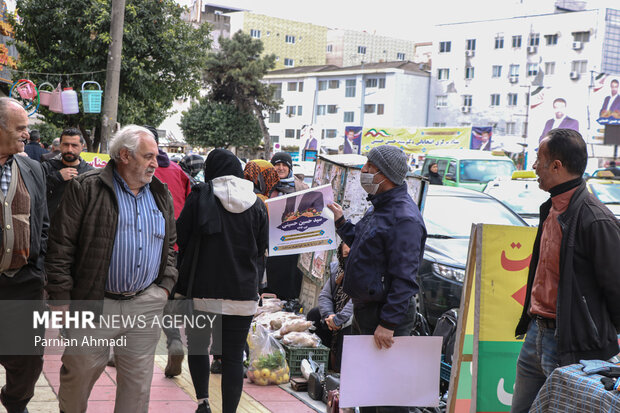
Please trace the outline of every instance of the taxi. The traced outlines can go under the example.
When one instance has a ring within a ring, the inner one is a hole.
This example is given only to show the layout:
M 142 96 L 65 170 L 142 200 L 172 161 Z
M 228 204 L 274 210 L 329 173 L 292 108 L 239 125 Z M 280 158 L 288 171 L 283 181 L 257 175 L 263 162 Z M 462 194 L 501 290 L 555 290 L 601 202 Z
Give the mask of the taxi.
M 586 180 L 587 189 L 601 201 L 616 217 L 620 219 L 620 179 L 614 175 L 611 171 L 605 170 L 601 170 L 596 172 L 594 176 Z

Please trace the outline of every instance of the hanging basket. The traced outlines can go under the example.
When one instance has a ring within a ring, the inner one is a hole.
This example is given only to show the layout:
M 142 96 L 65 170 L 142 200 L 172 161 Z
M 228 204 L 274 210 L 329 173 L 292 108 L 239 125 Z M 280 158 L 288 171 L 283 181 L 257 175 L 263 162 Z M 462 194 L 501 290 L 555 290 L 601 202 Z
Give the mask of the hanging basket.
M 54 88 L 52 84 L 48 82 L 43 83 L 39 85 L 39 90 L 40 104 L 44 106 L 49 106 L 51 99 L 52 92 Z M 49 91 L 41 90 L 43 86 L 50 86 L 52 90 Z
M 100 113 L 101 111 L 102 94 L 103 92 L 98 82 L 92 81 L 87 81 L 82 84 L 82 88 L 81 92 L 82 96 L 83 110 L 84 113 Z M 97 89 L 85 89 L 85 85 L 92 84 L 96 85 Z
M 36 92 L 35 91 L 34 86 L 30 81 L 20 80 L 18 84 L 16 85 L 16 89 L 19 95 L 22 99 L 29 100 L 33 100 L 35 97 Z
M 62 101 L 61 96 L 62 89 L 61 88 L 61 84 L 59 83 L 56 89 L 54 89 L 51 93 L 50 101 L 49 106 L 49 110 L 56 113 L 63 113 Z

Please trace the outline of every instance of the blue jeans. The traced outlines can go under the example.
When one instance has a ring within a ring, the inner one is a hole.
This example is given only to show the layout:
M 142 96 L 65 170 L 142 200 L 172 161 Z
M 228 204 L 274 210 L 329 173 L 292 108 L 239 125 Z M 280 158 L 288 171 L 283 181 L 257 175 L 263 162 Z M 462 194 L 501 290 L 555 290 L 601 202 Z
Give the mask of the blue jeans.
M 515 385 L 511 408 L 511 413 L 515 413 L 528 412 L 539 391 L 552 371 L 559 366 L 559 358 L 557 354 L 557 340 L 555 336 L 556 330 L 539 326 L 535 320 L 531 320 L 526 337 L 518 359 L 517 365 Z

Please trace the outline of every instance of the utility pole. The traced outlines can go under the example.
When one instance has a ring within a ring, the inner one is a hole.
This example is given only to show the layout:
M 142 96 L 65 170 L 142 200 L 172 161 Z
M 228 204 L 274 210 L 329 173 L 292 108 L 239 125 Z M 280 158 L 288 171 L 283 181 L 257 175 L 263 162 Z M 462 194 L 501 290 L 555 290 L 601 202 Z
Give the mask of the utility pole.
M 111 42 L 108 54 L 104 100 L 101 134 L 100 152 L 104 153 L 108 153 L 108 143 L 117 122 L 118 99 L 119 91 L 121 60 L 124 20 L 125 0 L 112 0 L 111 20 L 110 31 Z

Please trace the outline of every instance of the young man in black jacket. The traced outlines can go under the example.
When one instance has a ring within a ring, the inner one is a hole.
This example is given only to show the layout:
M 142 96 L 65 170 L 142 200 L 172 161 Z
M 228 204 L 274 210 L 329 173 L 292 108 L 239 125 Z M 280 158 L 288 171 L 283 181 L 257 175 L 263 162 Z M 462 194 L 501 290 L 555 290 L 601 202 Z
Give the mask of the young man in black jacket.
M 620 240 L 620 223 L 606 207 L 588 191 L 582 178 L 587 162 L 586 144 L 579 133 L 570 129 L 553 129 L 547 133 L 541 142 L 534 168 L 537 174 L 540 188 L 550 193 L 551 198 L 541 206 L 540 220 L 529 269 L 526 298 L 522 315 L 516 330 L 517 337 L 527 333 L 517 364 L 516 380 L 511 412 L 527 412 L 549 374 L 557 367 L 575 363 L 582 359 L 609 359 L 619 352 L 617 333 L 620 329 L 620 284 L 617 279 L 620 257 L 617 251 Z
M 46 172 L 47 194 L 47 200 L 50 219 L 53 217 L 56 210 L 62 199 L 67 183 L 76 176 L 94 169 L 91 165 L 84 161 L 80 156 L 85 144 L 85 141 L 80 131 L 74 128 L 68 128 L 63 131 L 60 138 L 60 147 L 61 159 L 49 159 L 41 164 Z

